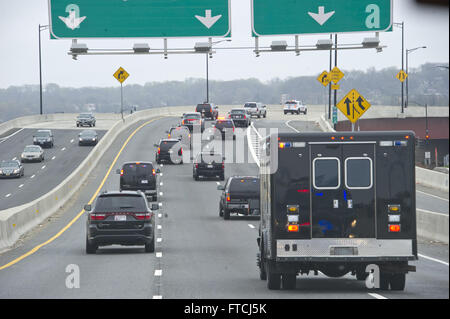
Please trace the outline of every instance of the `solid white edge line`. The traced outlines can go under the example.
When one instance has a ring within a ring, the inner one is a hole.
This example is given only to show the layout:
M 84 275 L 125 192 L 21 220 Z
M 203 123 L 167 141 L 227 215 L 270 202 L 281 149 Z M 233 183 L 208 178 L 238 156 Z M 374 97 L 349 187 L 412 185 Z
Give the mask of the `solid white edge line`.
M 436 262 L 446 265 L 448 268 L 449 264 L 450 263 L 442 261 L 438 259 L 427 256 L 426 255 L 418 254 L 419 257 L 423 258 Z
M 0 143 L 4 142 L 5 141 L 9 138 L 15 135 L 23 130 L 25 128 L 22 128 L 12 134 L 8 136 L 4 137 L 2 137 Z
M 448 199 L 441 197 L 431 194 L 418 190 L 416 190 L 416 192 L 421 193 L 427 196 L 433 197 L 441 200 L 449 202 L 449 199 Z
M 376 293 L 368 293 L 369 295 L 377 299 L 388 299 L 388 298 L 383 296 Z
M 416 208 L 416 211 L 421 211 L 421 212 L 430 214 L 439 215 L 447 217 L 450 215 L 448 214 L 435 212 L 422 209 Z

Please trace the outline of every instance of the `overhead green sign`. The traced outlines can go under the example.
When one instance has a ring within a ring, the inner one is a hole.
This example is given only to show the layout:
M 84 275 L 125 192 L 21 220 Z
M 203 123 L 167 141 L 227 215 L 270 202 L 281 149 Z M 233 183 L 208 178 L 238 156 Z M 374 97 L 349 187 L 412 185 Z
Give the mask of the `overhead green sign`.
M 327 33 L 370 32 L 391 31 L 393 19 L 392 10 L 393 5 L 391 0 L 319 0 L 315 1 L 299 0 L 252 0 L 252 26 L 253 36 L 278 35 L 314 34 Z
M 124 0 L 48 0 L 50 19 L 50 33 L 52 38 L 135 38 L 139 37 L 154 38 L 185 37 L 222 37 L 231 36 L 231 23 L 230 0 Z

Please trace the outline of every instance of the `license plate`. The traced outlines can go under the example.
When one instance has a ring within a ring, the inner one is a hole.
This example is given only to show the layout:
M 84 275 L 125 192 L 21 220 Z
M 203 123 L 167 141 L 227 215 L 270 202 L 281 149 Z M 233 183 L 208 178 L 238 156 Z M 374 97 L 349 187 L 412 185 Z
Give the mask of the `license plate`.
M 209 164 L 211 165 L 207 165 L 207 168 L 213 168 L 213 165 Z
M 168 153 L 171 154 L 174 152 L 171 150 L 169 150 Z
M 148 184 L 148 180 L 142 180 L 141 183 L 144 184 Z
M 125 221 L 127 220 L 127 216 L 125 215 L 115 215 L 114 218 L 115 221 Z

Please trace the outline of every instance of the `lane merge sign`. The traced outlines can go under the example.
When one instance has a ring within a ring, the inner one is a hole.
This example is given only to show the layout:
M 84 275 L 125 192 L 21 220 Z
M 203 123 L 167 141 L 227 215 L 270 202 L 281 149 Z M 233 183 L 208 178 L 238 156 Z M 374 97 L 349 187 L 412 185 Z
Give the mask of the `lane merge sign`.
M 408 76 L 408 74 L 403 70 L 402 70 L 398 72 L 396 76 L 396 77 L 400 82 L 404 82 Z
M 231 13 L 230 0 L 127 0 L 48 0 L 49 12 L 49 24 L 51 39 L 68 38 L 166 38 L 189 37 L 231 37 Z
M 370 107 L 371 105 L 357 90 L 353 89 L 337 104 L 337 108 L 353 123 L 357 123 L 356 122 Z

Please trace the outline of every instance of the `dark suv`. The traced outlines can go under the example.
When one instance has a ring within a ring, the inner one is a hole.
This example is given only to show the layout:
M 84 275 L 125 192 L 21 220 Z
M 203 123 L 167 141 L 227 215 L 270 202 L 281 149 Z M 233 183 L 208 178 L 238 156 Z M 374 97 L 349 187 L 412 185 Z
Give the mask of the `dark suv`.
M 104 246 L 117 244 L 122 245 L 145 245 L 145 252 L 154 252 L 155 248 L 155 218 L 153 211 L 159 209 L 158 204 L 153 204 L 150 210 L 145 195 L 141 192 L 128 191 L 122 192 L 112 191 L 114 192 L 106 192 L 98 196 L 93 207 L 90 205 L 85 205 L 84 210 L 89 212 L 87 219 L 86 226 L 87 231 L 86 238 L 86 254 L 94 254 L 99 246 Z
M 217 130 L 221 133 L 222 139 L 225 139 L 232 136 L 233 139 L 236 139 L 235 132 L 235 128 L 234 121 L 230 119 L 218 119 L 214 125 L 215 130 Z
M 157 178 L 156 174 L 160 173 L 160 170 L 154 168 L 152 162 L 127 162 L 122 165 L 122 168 L 116 171 L 120 176 L 120 191 L 136 191 L 138 190 L 143 192 L 146 196 L 151 197 L 153 201 L 157 201 Z
M 155 156 L 157 164 L 161 164 L 162 162 L 166 162 L 176 164 L 183 164 L 183 151 L 181 142 L 177 139 L 162 139 L 159 143 L 154 145 L 157 149 Z
M 54 138 L 51 130 L 38 130 L 33 136 L 33 144 L 35 145 L 39 145 L 43 147 L 48 147 L 52 148 L 54 145 Z
M 200 126 L 200 129 L 202 133 L 205 129 L 205 125 L 201 114 L 197 112 L 192 112 L 194 113 L 187 113 L 183 114 L 181 124 L 181 126 L 185 126 L 190 130 L 188 131 L 193 132 L 194 126 Z
M 259 200 L 260 196 L 260 181 L 258 177 L 250 176 L 233 176 L 228 178 L 225 186 L 220 185 L 216 188 L 223 191 L 220 199 L 219 210 L 219 216 L 223 217 L 227 221 L 230 217 L 230 213 L 235 213 L 247 215 L 259 215 L 260 208 L 260 204 Z
M 203 152 L 198 154 L 194 161 L 193 168 L 193 177 L 197 182 L 201 176 L 206 177 L 214 177 L 219 176 L 220 180 L 224 180 L 224 169 L 225 171 L 224 158 L 221 154 L 215 153 Z
M 217 119 L 218 115 L 218 107 L 215 105 L 211 103 L 206 103 L 206 102 L 202 104 L 198 104 L 195 111 L 201 113 L 202 118 L 208 118 L 212 120 L 213 120 Z
M 84 126 L 95 127 L 96 123 L 96 119 L 94 115 L 91 113 L 83 113 L 78 115 L 76 121 L 76 125 L 77 127 Z

